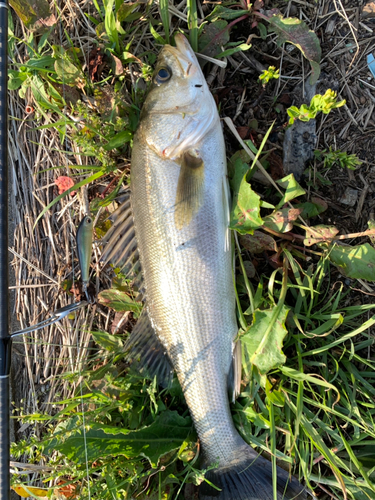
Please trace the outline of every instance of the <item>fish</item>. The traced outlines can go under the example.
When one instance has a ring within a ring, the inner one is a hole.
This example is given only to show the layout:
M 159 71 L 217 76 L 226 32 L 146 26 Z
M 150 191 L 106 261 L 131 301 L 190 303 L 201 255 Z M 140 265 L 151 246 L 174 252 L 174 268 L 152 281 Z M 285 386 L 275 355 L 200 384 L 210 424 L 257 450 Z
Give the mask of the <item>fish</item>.
M 76 240 L 77 250 L 81 272 L 81 278 L 84 292 L 89 303 L 91 302 L 87 289 L 90 279 L 89 275 L 92 250 L 93 234 L 93 220 L 91 216 L 86 214 L 80 223 L 76 233 Z
M 102 259 L 111 262 L 133 276 L 144 303 L 143 311 L 125 346 L 140 372 L 146 371 L 164 385 L 176 373 L 199 438 L 203 458 L 202 467 L 210 469 L 204 477 L 219 489 L 204 481 L 199 489 L 199 499 L 204 500 L 274 500 L 271 463 L 254 450 L 240 435 L 234 425 L 229 404 L 239 392 L 241 376 L 241 353 L 238 335 L 231 236 L 229 228 L 230 198 L 228 185 L 225 146 L 221 124 L 216 105 L 196 56 L 184 35 L 176 34 L 175 46 L 165 45 L 159 55 L 153 77 L 152 85 L 143 106 L 132 149 L 130 191 L 124 194 L 124 201 L 112 216 L 113 225 L 107 234 Z M 306 499 L 306 491 L 296 479 L 277 467 L 277 499 Z

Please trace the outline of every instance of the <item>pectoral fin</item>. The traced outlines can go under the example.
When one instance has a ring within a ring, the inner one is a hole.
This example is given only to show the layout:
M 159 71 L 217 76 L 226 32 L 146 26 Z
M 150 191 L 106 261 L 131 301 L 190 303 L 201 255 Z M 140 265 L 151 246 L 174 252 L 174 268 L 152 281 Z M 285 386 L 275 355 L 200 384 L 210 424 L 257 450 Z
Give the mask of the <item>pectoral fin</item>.
M 181 229 L 190 223 L 193 217 L 198 211 L 202 203 L 204 191 L 204 163 L 197 150 L 191 149 L 182 154 L 181 167 L 177 188 L 175 208 L 175 222 L 177 229 Z

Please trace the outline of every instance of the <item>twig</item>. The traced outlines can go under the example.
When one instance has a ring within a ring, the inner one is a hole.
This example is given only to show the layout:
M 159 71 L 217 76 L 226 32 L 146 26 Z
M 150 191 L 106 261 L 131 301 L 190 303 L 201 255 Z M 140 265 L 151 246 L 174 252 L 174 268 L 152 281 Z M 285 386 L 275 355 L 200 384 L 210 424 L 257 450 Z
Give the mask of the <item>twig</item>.
M 359 46 L 357 38 L 355 34 L 354 29 L 355 29 L 350 21 L 342 4 L 341 0 L 334 0 L 334 2 L 335 8 L 338 14 L 345 19 L 348 24 L 349 28 L 351 32 L 357 48 L 356 52 L 353 57 L 348 69 L 351 67 L 359 52 Z M 335 2 L 338 2 L 342 10 L 342 13 L 337 7 L 337 3 Z

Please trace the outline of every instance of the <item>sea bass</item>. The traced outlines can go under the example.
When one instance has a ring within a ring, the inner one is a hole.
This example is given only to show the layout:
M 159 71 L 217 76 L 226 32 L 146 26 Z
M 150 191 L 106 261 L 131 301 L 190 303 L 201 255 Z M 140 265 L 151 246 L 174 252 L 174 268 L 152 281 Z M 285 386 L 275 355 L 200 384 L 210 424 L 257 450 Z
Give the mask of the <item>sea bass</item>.
M 240 379 L 240 350 L 234 345 L 238 329 L 236 319 L 233 274 L 233 258 L 228 227 L 229 209 L 225 146 L 217 108 L 195 55 L 185 37 L 178 33 L 175 38 L 176 47 L 165 45 L 159 56 L 153 79 L 153 84 L 142 109 L 140 123 L 134 139 L 131 165 L 131 194 L 114 218 L 115 222 L 107 236 L 108 245 L 103 258 L 134 272 L 139 255 L 143 281 L 140 285 L 145 301 L 144 310 L 128 342 L 132 357 L 163 381 L 167 380 L 173 367 L 176 372 L 200 440 L 205 466 L 218 463 L 218 467 L 205 476 L 222 490 L 218 491 L 203 482 L 198 497 L 203 500 L 273 500 L 271 463 L 259 455 L 240 436 L 232 421 L 228 394 L 236 393 Z M 278 467 L 278 499 L 306 498 L 302 486 Z

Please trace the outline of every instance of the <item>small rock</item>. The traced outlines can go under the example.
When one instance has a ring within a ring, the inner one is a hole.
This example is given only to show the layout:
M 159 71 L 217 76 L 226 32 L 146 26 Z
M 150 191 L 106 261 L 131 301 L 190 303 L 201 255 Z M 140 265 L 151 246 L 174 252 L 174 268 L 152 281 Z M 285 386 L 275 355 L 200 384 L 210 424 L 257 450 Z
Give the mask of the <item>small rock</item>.
M 367 100 L 365 96 L 361 96 L 360 99 L 360 103 L 362 104 L 366 104 Z
M 348 187 L 347 187 L 343 195 L 338 201 L 343 204 L 347 205 L 351 207 L 355 206 L 356 203 L 358 198 L 358 190 Z
M 375 1 L 369 1 L 364 7 L 362 11 L 362 17 L 365 18 L 374 18 L 375 16 Z

